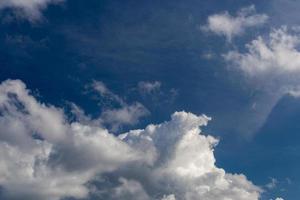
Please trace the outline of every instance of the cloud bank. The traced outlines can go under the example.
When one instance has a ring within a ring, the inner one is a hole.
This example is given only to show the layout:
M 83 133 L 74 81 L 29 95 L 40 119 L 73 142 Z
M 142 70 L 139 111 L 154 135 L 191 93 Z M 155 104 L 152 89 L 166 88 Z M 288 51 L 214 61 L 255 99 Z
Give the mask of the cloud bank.
M 65 0 L 1 0 L 0 3 L 0 10 L 3 9 L 10 8 L 14 10 L 15 11 L 19 11 L 22 17 L 25 17 L 29 19 L 30 20 L 36 20 L 41 18 L 42 16 L 42 10 L 43 10 L 50 4 L 55 4 L 63 1 Z
M 253 184 L 243 175 L 226 173 L 223 169 L 216 166 L 213 151 L 218 142 L 214 137 L 202 135 L 200 127 L 206 125 L 210 119 L 204 115 L 200 116 L 185 112 L 176 112 L 172 115 L 171 120 L 157 125 L 148 125 L 145 129 L 135 130 L 122 134 L 118 137 L 111 134 L 103 127 L 83 124 L 79 122 L 70 122 L 62 109 L 39 102 L 30 92 L 21 80 L 6 80 L 0 86 L 0 185 L 2 189 L 0 194 L 2 198 L 15 200 L 24 199 L 49 200 L 58 200 L 66 197 L 85 198 L 92 196 L 107 199 L 125 199 L 153 200 L 157 199 L 170 200 L 194 200 L 198 199 L 209 200 L 257 200 L 262 190 Z
M 227 10 L 224 13 L 214 14 L 208 17 L 207 21 L 207 25 L 202 27 L 203 30 L 212 32 L 213 33 L 221 36 L 225 36 L 228 41 L 230 41 L 236 36 L 243 34 L 247 28 L 263 25 L 262 24 L 266 23 L 268 16 L 264 14 L 258 14 L 257 15 L 256 10 L 254 5 L 240 9 L 237 13 L 236 16 L 230 15 Z

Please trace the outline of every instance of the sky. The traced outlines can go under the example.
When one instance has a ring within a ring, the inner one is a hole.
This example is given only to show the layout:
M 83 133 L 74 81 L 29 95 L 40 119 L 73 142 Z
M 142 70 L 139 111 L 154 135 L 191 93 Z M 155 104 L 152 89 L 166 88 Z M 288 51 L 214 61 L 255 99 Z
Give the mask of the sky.
M 300 115 L 300 22 L 299 14 L 300 2 L 293 0 L 175 0 L 171 1 L 95 0 L 0 0 L 0 200 L 148 200 L 295 200 L 300 194 L 300 153 L 300 127 L 298 122 Z

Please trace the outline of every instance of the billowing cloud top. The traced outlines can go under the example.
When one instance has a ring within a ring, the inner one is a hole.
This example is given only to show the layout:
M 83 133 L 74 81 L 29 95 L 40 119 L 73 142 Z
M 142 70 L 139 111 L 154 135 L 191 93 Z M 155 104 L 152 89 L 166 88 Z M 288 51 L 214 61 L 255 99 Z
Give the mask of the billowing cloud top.
M 203 135 L 199 127 L 207 125 L 210 118 L 185 112 L 175 112 L 172 116 L 170 121 L 155 125 L 149 125 L 143 130 L 132 130 L 117 137 L 111 134 L 104 128 L 91 125 L 84 125 L 78 122 L 69 122 L 62 109 L 41 103 L 34 97 L 30 93 L 23 82 L 18 80 L 7 80 L 0 85 L 0 183 L 2 190 L 1 195 L 6 199 L 15 199 L 58 200 L 66 197 L 89 198 L 90 194 L 102 199 L 128 199 L 151 200 L 157 199 L 170 200 L 180 199 L 191 200 L 201 199 L 206 200 L 258 200 L 261 190 L 246 179 L 245 175 L 227 174 L 223 169 L 216 167 L 213 150 L 218 141 L 213 137 Z
M 223 13 L 218 14 L 214 14 L 208 17 L 207 24 L 207 25 L 201 28 L 204 30 L 209 31 L 218 35 L 220 35 L 225 36 L 228 41 L 231 41 L 233 37 L 242 34 L 245 30 L 247 28 L 257 26 L 264 24 L 267 20 L 268 16 L 264 14 L 256 14 L 255 6 L 253 4 L 252 6 L 246 7 L 239 10 L 236 16 L 234 16 L 230 15 L 227 11 Z

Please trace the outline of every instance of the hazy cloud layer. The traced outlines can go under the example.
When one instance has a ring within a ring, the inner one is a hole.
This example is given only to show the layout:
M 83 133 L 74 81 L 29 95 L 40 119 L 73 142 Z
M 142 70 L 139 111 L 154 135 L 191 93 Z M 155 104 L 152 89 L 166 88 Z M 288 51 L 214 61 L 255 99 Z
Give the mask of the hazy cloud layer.
M 117 137 L 111 134 L 104 128 L 98 126 L 86 125 L 76 122 L 69 122 L 62 109 L 41 103 L 33 96 L 22 81 L 14 80 L 8 80 L 0 84 L 0 184 L 3 189 L 1 195 L 6 199 L 16 199 L 58 200 L 65 197 L 86 198 L 92 195 L 107 199 L 127 199 L 152 200 L 156 199 L 173 200 L 194 200 L 198 199 L 209 200 L 258 200 L 261 190 L 246 179 L 245 175 L 230 174 L 215 166 L 214 148 L 219 141 L 211 136 L 206 136 L 201 133 L 200 127 L 207 125 L 210 118 L 183 112 L 176 112 L 172 115 L 171 120 L 157 125 L 150 125 L 141 130 L 132 130 Z

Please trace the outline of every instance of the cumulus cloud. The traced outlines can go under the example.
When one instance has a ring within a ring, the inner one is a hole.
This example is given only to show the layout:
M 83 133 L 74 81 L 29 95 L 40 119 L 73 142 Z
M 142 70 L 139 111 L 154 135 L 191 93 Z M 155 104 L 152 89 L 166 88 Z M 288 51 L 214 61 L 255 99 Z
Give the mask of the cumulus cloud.
M 231 51 L 224 55 L 226 61 L 234 66 L 246 75 L 249 79 L 254 80 L 268 89 L 275 93 L 279 93 L 278 97 L 287 94 L 298 98 L 300 83 L 298 77 L 300 74 L 300 53 L 299 49 L 300 43 L 299 31 L 290 30 L 284 26 L 277 29 L 273 29 L 268 36 L 264 38 L 260 36 L 249 43 L 245 45 L 247 52 Z
M 225 59 L 236 65 L 240 67 L 241 70 L 250 76 L 258 76 L 274 74 L 282 76 L 289 74 L 300 73 L 300 53 L 298 50 L 300 39 L 299 34 L 293 34 L 289 33 L 287 27 L 281 27 L 281 28 L 272 30 L 267 40 L 260 36 L 246 45 L 247 52 L 232 51 L 225 55 Z
M 145 129 L 129 131 L 117 137 L 109 133 L 107 129 L 91 125 L 85 125 L 78 122 L 70 122 L 62 109 L 42 103 L 32 96 L 23 82 L 16 80 L 7 80 L 0 85 L 0 185 L 2 189 L 1 194 L 3 198 L 17 200 L 21 199 L 58 200 L 66 197 L 87 198 L 91 195 L 104 199 L 125 199 L 153 200 L 157 199 L 170 200 L 194 200 L 198 199 L 209 200 L 231 199 L 236 200 L 258 200 L 261 190 L 253 184 L 243 175 L 226 173 L 223 169 L 216 166 L 213 151 L 218 142 L 216 138 L 202 134 L 200 127 L 206 125 L 210 119 L 204 115 L 200 116 L 185 112 L 176 112 L 172 115 L 171 120 L 157 125 L 148 125 Z
M 36 20 L 42 17 L 42 10 L 43 10 L 50 4 L 54 4 L 65 1 L 63 0 L 1 0 L 0 3 L 0 10 L 3 9 L 10 8 L 14 10 L 15 11 L 20 11 L 22 16 L 27 18 L 30 20 Z
M 209 31 L 213 33 L 221 36 L 225 36 L 228 41 L 231 41 L 233 37 L 243 34 L 247 28 L 263 25 L 267 20 L 268 16 L 264 14 L 258 14 L 257 15 L 256 10 L 254 5 L 251 6 L 243 8 L 237 12 L 238 13 L 234 16 L 230 14 L 226 11 L 222 13 L 216 14 L 214 14 L 208 17 L 207 21 L 207 25 L 203 26 L 202 29 L 206 31 Z
M 243 74 L 246 81 L 257 94 L 253 100 L 256 107 L 251 111 L 255 119 L 254 121 L 256 125 L 250 127 L 257 127 L 256 129 L 260 128 L 273 108 L 284 95 L 290 95 L 295 97 L 299 97 L 300 85 L 299 79 L 300 71 L 300 54 L 299 50 L 300 40 L 299 32 L 288 28 L 289 27 L 281 27 L 276 29 L 272 29 L 268 35 L 260 36 L 245 45 L 245 49 L 241 50 L 233 50 L 223 55 L 225 60 L 230 68 L 234 69 Z
M 97 127 L 86 126 L 79 123 L 69 123 L 61 109 L 40 103 L 32 96 L 21 81 L 15 80 L 9 80 L 4 82 L 0 86 L 0 164 L 0 184 L 3 189 L 3 196 L 7 199 L 49 199 L 58 200 L 64 197 L 72 196 L 82 198 L 88 196 L 88 189 L 84 184 L 93 178 L 97 173 L 110 171 L 115 169 L 122 164 L 131 160 L 137 159 L 137 154 L 127 145 L 112 135 L 105 129 Z

